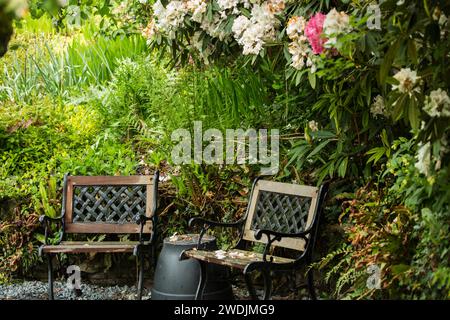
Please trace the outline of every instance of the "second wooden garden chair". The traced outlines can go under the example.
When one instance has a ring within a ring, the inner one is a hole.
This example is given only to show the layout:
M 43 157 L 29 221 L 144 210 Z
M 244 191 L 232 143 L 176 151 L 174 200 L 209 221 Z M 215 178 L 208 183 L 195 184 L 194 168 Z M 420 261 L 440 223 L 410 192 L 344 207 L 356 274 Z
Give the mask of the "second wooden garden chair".
M 198 225 L 202 227 L 197 248 L 183 251 L 179 259 L 196 259 L 200 265 L 200 279 L 196 294 L 196 299 L 202 299 L 203 293 L 207 279 L 207 264 L 216 264 L 242 270 L 250 294 L 253 299 L 258 299 L 256 292 L 249 275 L 254 271 L 261 271 L 264 281 L 264 299 L 270 299 L 272 292 L 272 285 L 271 272 L 295 270 L 303 265 L 311 263 L 312 255 L 316 238 L 320 214 L 327 191 L 327 185 L 316 187 L 275 182 L 258 179 L 253 184 L 246 213 L 243 218 L 236 222 L 230 223 L 224 223 L 209 221 L 202 218 L 192 218 L 189 222 L 190 226 Z M 240 237 L 238 243 L 233 249 L 225 251 L 215 251 L 201 250 L 201 238 L 207 230 L 214 227 L 237 228 L 240 232 Z M 270 255 L 269 251 L 273 246 L 293 249 L 298 255 L 294 258 Z M 246 242 L 259 242 L 266 245 L 262 254 L 244 250 Z M 316 299 L 313 281 L 313 275 L 310 270 L 307 277 L 307 284 L 311 298 Z

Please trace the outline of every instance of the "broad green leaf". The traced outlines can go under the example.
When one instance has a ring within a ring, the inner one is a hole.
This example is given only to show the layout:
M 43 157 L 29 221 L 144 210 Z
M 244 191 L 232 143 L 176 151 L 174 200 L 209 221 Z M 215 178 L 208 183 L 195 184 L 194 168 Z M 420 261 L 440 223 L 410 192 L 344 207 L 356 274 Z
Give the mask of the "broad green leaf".
M 338 169 L 338 173 L 340 177 L 344 178 L 346 174 L 348 162 L 348 157 L 345 157 L 340 164 Z
M 308 79 L 312 88 L 315 89 L 316 85 L 316 75 L 314 73 L 308 72 Z
M 384 58 L 380 68 L 380 81 L 381 85 L 384 85 L 387 77 L 394 61 L 399 48 L 401 43 L 401 38 L 399 38 L 388 50 Z
M 336 134 L 332 132 L 328 131 L 324 131 L 320 130 L 319 131 L 315 131 L 310 133 L 310 134 L 313 138 L 328 139 L 335 138 L 336 136 Z

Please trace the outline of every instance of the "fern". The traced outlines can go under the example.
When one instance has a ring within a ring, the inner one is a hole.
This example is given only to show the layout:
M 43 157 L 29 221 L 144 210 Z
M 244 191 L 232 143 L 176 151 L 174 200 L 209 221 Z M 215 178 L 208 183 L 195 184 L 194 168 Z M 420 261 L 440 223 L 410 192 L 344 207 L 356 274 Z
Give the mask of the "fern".
M 352 251 L 352 247 L 351 246 L 344 243 L 341 247 L 331 252 L 317 262 L 310 265 L 307 270 L 308 271 L 313 268 L 318 268 L 316 269 L 321 270 L 328 266 L 331 261 L 336 257 L 341 255 L 345 255 L 351 252 Z
M 354 284 L 358 278 L 360 278 L 366 272 L 363 270 L 358 270 L 354 268 L 350 268 L 344 273 L 339 277 L 336 283 L 336 288 L 334 294 L 339 297 L 344 286 Z
M 325 280 L 328 284 L 331 277 L 331 276 L 336 274 L 342 269 L 342 265 L 346 262 L 347 262 L 347 259 L 341 259 L 337 264 L 326 273 L 325 278 Z

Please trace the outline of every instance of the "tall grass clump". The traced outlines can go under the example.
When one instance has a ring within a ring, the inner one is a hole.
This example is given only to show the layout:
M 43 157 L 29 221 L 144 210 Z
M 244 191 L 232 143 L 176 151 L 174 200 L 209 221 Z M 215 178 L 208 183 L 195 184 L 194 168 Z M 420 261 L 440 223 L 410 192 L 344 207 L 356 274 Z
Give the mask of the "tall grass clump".
M 81 35 L 70 39 L 64 38 L 59 39 L 67 42 L 66 46 L 56 47 L 54 43 L 47 41 L 30 48 L 19 48 L 8 53 L 8 57 L 0 62 L 0 68 L 2 75 L 2 79 L 0 83 L 0 98 L 18 102 L 29 103 L 35 99 L 47 94 L 55 98 L 65 99 L 78 93 L 87 87 L 100 85 L 111 79 L 112 74 L 119 60 L 127 57 L 132 58 L 146 51 L 145 41 L 139 36 L 135 35 L 124 39 L 110 39 L 99 37 L 96 41 L 84 39 Z

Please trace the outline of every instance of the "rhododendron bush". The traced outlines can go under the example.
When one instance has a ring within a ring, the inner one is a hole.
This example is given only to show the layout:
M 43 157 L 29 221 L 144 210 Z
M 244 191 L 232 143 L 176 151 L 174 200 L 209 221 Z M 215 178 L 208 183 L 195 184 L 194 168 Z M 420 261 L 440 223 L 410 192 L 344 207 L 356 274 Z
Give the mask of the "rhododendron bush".
M 362 128 L 368 126 L 368 118 L 394 122 L 405 120 L 415 134 L 426 131 L 432 123 L 439 128 L 419 136 L 425 140 L 434 140 L 446 147 L 445 135 L 441 121 L 448 122 L 450 107 L 448 95 L 448 74 L 445 62 L 448 58 L 448 44 L 447 39 L 449 27 L 444 10 L 448 10 L 448 5 L 441 1 L 434 1 L 426 9 L 420 4 L 385 1 L 379 6 L 363 1 L 355 1 L 349 5 L 335 1 L 339 8 L 333 7 L 328 10 L 320 10 L 322 1 L 248 0 L 221 0 L 215 1 L 199 0 L 169 1 L 164 4 L 159 0 L 152 5 L 152 17 L 143 33 L 150 45 L 171 50 L 174 63 L 188 63 L 207 64 L 219 59 L 230 61 L 247 57 L 256 65 L 265 59 L 274 60 L 296 87 L 304 80 L 303 76 L 306 72 L 312 89 L 316 89 L 318 79 L 323 79 L 324 88 L 328 87 L 327 80 L 338 81 L 351 87 L 353 81 L 360 88 L 360 96 L 366 100 L 361 111 Z M 329 111 L 335 126 L 334 130 L 340 131 L 343 110 Z M 279 56 L 283 52 L 284 62 Z M 376 10 L 380 12 L 377 21 Z
M 338 253 L 359 265 L 370 260 L 384 265 L 382 274 L 390 280 L 384 285 L 407 286 L 411 296 L 420 297 L 426 289 L 415 291 L 418 285 L 430 289 L 436 297 L 450 293 L 449 258 L 448 242 L 436 242 L 437 238 L 449 238 L 450 211 L 449 198 L 450 151 L 449 140 L 450 119 L 449 24 L 450 4 L 446 1 L 360 1 L 218 0 L 163 1 L 158 0 L 152 4 L 148 25 L 142 27 L 149 46 L 162 53 L 169 51 L 173 65 L 193 65 L 201 69 L 214 63 L 237 66 L 251 64 L 255 72 L 268 79 L 281 78 L 284 83 L 274 94 L 276 102 L 281 94 L 291 101 L 299 101 L 295 111 L 299 118 L 310 117 L 303 122 L 304 139 L 292 139 L 288 148 L 285 172 L 308 172 L 316 182 L 337 178 L 361 182 L 377 178 L 387 190 L 382 201 L 394 206 L 404 206 L 416 214 L 407 218 L 416 224 L 415 230 L 403 228 L 405 233 L 416 233 L 419 251 L 414 255 L 392 251 L 384 256 L 376 252 L 394 247 L 390 244 L 383 249 L 368 241 L 363 260 L 358 260 L 363 251 L 358 247 Z M 345 228 L 351 239 L 366 237 L 372 232 L 366 225 L 360 230 L 355 225 Z M 354 285 L 365 270 L 359 269 L 351 276 L 352 268 L 342 271 L 338 283 L 345 284 L 345 275 L 352 279 Z M 373 296 L 375 291 L 363 289 L 356 295 Z M 442 226 L 438 233 L 430 227 L 433 223 Z M 425 252 L 433 257 L 429 262 L 422 258 Z M 401 271 L 410 278 L 406 280 L 397 273 Z M 390 260 L 390 255 L 404 258 Z M 364 208 L 363 212 L 377 212 Z M 404 239 L 401 247 L 408 247 Z M 350 218 L 348 223 L 357 223 Z

